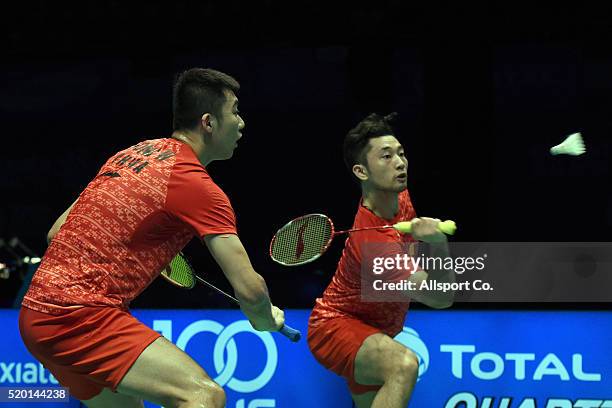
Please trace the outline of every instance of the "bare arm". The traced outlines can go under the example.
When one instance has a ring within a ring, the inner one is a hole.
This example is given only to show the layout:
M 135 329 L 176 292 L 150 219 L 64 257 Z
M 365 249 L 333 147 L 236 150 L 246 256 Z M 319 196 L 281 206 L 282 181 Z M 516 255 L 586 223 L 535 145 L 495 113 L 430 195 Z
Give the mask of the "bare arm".
M 76 202 L 76 199 L 69 208 L 65 210 L 55 222 L 47 234 L 47 243 L 49 244 L 66 220 L 67 217 L 70 212 L 74 206 Z
M 238 236 L 231 234 L 221 234 L 205 236 L 205 242 L 211 253 L 234 289 L 236 297 L 240 302 L 241 309 L 249 319 L 255 329 L 271 331 L 280 329 L 284 322 L 284 316 L 282 312 L 271 304 L 266 284 L 262 276 L 254 270 L 247 254 Z

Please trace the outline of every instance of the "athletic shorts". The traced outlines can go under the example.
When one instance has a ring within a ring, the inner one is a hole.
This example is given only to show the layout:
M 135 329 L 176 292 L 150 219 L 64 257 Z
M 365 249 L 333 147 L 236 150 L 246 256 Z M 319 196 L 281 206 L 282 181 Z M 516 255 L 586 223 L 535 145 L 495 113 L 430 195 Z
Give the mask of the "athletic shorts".
M 309 322 L 307 339 L 309 347 L 316 360 L 326 368 L 345 378 L 352 394 L 361 394 L 371 391 L 376 391 L 380 389 L 381 385 L 363 385 L 356 382 L 354 376 L 354 365 L 356 355 L 366 338 L 381 331 L 359 320 L 345 317 L 339 317 L 320 322 L 313 327 L 311 322 Z
M 124 376 L 140 355 L 160 334 L 147 327 L 126 311 L 110 307 L 83 307 L 57 315 L 46 314 L 22 306 L 19 318 L 19 329 L 24 343 L 31 354 L 45 366 L 64 387 L 68 387 L 71 395 L 80 400 L 88 400 L 99 394 L 105 388 L 109 388 L 114 392 Z

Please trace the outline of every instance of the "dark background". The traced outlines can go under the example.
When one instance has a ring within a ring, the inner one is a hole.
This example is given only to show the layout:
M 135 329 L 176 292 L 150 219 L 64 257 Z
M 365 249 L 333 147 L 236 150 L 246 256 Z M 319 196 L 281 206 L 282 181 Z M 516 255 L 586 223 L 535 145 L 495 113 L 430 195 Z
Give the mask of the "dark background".
M 456 241 L 609 241 L 612 230 L 612 196 L 609 170 L 612 96 L 612 15 L 604 6 L 549 4 L 522 6 L 510 1 L 498 6 L 416 4 L 402 1 L 376 3 L 288 2 L 270 1 L 244 3 L 195 1 L 172 3 L 117 2 L 65 4 L 47 1 L 27 1 L 1 10 L 0 118 L 3 136 L 0 158 L 0 238 L 17 237 L 38 254 L 44 254 L 46 233 L 56 218 L 68 207 L 111 154 L 144 139 L 166 137 L 171 133 L 171 87 L 176 73 L 196 65 L 223 70 L 241 81 L 240 106 L 247 128 L 232 161 L 213 163 L 208 170 L 230 197 L 238 217 L 239 232 L 255 266 L 268 282 L 274 302 L 283 307 L 311 307 L 330 280 L 343 245 L 339 239 L 324 257 L 310 265 L 289 269 L 274 264 L 268 257 L 268 242 L 279 227 L 296 216 L 314 212 L 329 214 L 340 230 L 351 226 L 360 192 L 342 163 L 341 145 L 344 134 L 369 112 L 400 112 L 398 135 L 405 145 L 409 161 L 409 188 L 418 214 L 457 221 Z M 159 279 L 134 302 L 132 307 L 228 307 L 226 301 L 203 288 L 188 295 Z M 229 286 L 201 243 L 193 241 L 186 249 L 197 269 L 209 273 L 210 280 L 227 290 Z M 580 130 L 589 151 L 581 157 L 550 156 L 547 149 Z M 7 306 L 21 284 L 17 273 L 0 282 L 0 300 Z M 0 250 L 0 262 L 11 257 Z

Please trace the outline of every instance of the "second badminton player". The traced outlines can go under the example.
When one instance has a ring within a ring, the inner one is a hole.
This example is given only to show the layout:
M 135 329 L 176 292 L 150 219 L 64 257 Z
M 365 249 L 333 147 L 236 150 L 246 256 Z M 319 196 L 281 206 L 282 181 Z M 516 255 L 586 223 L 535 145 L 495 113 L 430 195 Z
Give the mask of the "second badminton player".
M 317 299 L 309 321 L 308 332 L 308 344 L 315 358 L 324 366 L 346 379 L 353 399 L 358 408 L 381 407 L 406 407 L 417 379 L 418 361 L 414 353 L 391 338 L 402 330 L 409 303 L 408 293 L 405 302 L 363 302 L 361 295 L 361 265 L 364 260 L 363 245 L 372 242 L 393 244 L 420 241 L 430 243 L 437 256 L 444 257 L 448 255 L 446 237 L 438 228 L 439 219 L 417 218 L 407 188 L 407 172 L 408 164 L 403 147 L 395 136 L 392 124 L 395 114 L 384 117 L 371 113 L 346 135 L 344 142 L 344 159 L 349 169 L 361 185 L 362 195 L 352 228 L 374 227 L 412 220 L 412 235 L 402 235 L 393 228 L 353 232 L 349 236 L 334 276 L 321 298 Z M 444 308 L 452 305 L 452 292 L 418 291 L 409 294 L 413 298 L 434 308 Z M 433 272 L 437 281 L 454 281 L 453 271 L 411 271 L 410 279 L 416 282 L 429 279 Z

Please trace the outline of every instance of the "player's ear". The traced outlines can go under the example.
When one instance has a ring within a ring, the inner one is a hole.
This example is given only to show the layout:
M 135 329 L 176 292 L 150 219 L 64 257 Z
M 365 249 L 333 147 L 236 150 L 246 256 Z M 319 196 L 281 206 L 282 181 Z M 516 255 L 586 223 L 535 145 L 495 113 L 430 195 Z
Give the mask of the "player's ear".
M 205 132 L 210 133 L 212 133 L 213 128 L 215 124 L 215 120 L 213 116 L 209 113 L 206 113 L 202 115 L 201 120 L 201 124 Z
M 361 164 L 355 164 L 352 168 L 353 174 L 361 181 L 365 181 L 369 178 L 368 172 L 366 166 L 365 166 Z

